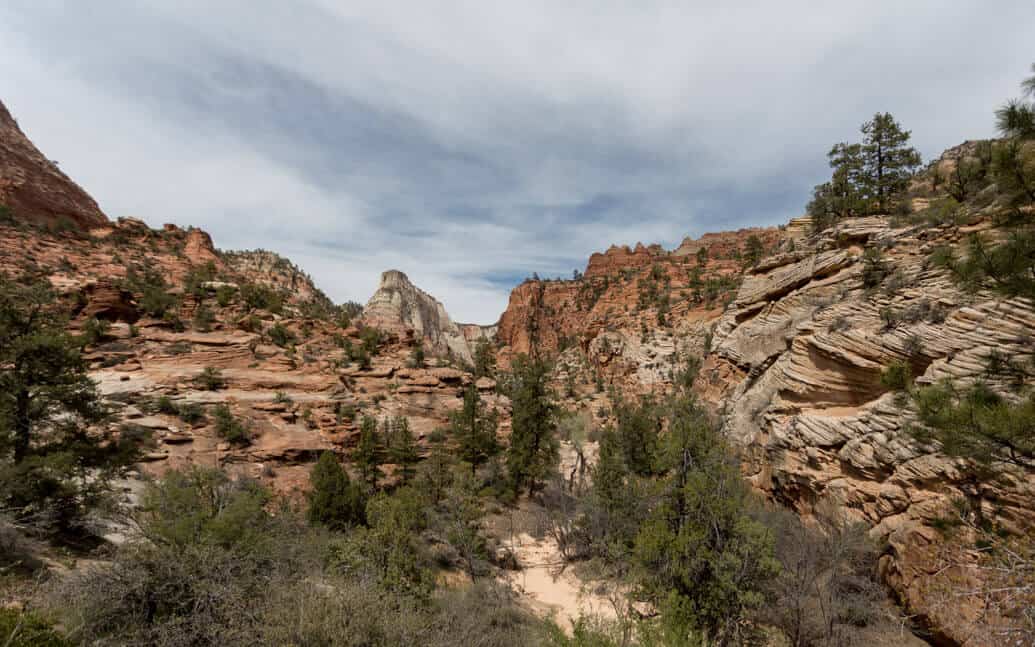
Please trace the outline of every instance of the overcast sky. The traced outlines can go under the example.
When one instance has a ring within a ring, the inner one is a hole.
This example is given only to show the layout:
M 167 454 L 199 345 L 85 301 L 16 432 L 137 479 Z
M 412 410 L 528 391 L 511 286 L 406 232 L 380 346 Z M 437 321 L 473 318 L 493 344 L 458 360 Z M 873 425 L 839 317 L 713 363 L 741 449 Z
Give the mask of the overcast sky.
M 384 269 L 397 268 L 441 300 L 456 320 L 490 323 L 503 311 L 510 288 L 531 273 L 566 276 L 608 245 L 659 242 L 672 248 L 686 235 L 753 225 L 779 224 L 800 213 L 812 187 L 827 175 L 824 154 L 833 142 L 856 138 L 859 125 L 876 111 L 890 111 L 909 129 L 926 160 L 964 139 L 992 136 L 994 106 L 1014 94 L 1035 57 L 1035 2 L 997 0 L 817 2 L 562 2 L 550 1 L 392 2 L 388 0 L 94 1 L 4 0 L 0 5 L 0 96 L 35 143 L 96 198 L 109 216 L 200 226 L 224 249 L 268 248 L 286 255 L 311 274 L 332 299 L 367 301 Z

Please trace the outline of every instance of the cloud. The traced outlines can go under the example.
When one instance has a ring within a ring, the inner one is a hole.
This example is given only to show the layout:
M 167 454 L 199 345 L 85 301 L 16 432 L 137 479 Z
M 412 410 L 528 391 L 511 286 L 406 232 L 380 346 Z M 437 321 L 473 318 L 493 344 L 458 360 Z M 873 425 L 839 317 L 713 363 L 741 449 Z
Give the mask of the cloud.
M 1029 2 L 954 2 L 763 3 L 469 2 L 434 3 L 230 1 L 62 3 L 55 0 L 14 0 L 0 7 L 0 92 L 31 138 L 97 198 L 109 215 L 201 226 L 224 248 L 269 247 L 297 261 L 335 300 L 366 300 L 383 270 L 394 266 L 442 300 L 456 319 L 489 323 L 503 311 L 511 283 L 529 274 L 566 275 L 611 243 L 660 242 L 672 247 L 684 236 L 749 225 L 779 223 L 799 213 L 811 189 L 826 173 L 824 154 L 832 142 L 856 137 L 859 124 L 877 110 L 891 110 L 909 129 L 927 159 L 966 138 L 990 136 L 994 106 L 1013 93 L 1031 61 L 1027 45 L 1035 36 L 1035 7 Z

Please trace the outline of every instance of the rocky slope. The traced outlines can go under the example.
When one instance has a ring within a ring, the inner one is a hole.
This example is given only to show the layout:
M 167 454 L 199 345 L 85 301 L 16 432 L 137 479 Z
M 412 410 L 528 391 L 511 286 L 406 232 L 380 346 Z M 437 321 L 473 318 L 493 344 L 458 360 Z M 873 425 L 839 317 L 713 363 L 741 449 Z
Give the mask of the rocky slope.
M 710 329 L 738 284 L 745 263 L 741 256 L 749 237 L 757 235 L 766 249 L 774 249 L 784 237 L 780 229 L 772 228 L 704 235 L 700 240 L 686 239 L 676 250 L 668 252 L 657 246 L 615 247 L 590 257 L 585 273 L 575 280 L 527 280 L 512 291 L 508 307 L 499 320 L 497 336 L 501 360 L 504 364 L 518 354 L 535 352 L 550 356 L 575 348 L 563 365 L 575 369 L 575 358 L 581 358 L 578 378 L 616 385 L 628 394 L 663 389 L 671 384 L 672 373 L 692 355 L 701 356 Z
M 1006 394 L 1014 376 L 990 374 L 989 359 L 995 351 L 1022 363 L 1032 356 L 1031 336 L 1035 331 L 1035 305 L 1022 298 L 1007 299 L 986 291 L 965 293 L 927 258 L 934 245 L 959 243 L 969 232 L 992 226 L 985 219 L 966 226 L 925 223 L 922 219 L 862 218 L 849 220 L 821 235 L 799 241 L 796 251 L 767 259 L 749 274 L 715 328 L 713 345 L 695 387 L 722 417 L 724 432 L 744 449 L 746 474 L 759 489 L 806 515 L 825 504 L 833 504 L 873 527 L 872 535 L 888 542 L 889 550 L 881 560 L 886 578 L 908 606 L 957 643 L 981 634 L 973 623 L 982 611 L 971 603 L 947 603 L 931 594 L 934 574 L 945 567 L 936 547 L 946 539 L 933 528 L 953 514 L 955 500 L 969 501 L 997 526 L 1014 533 L 1034 532 L 1035 469 L 1001 466 L 1001 479 L 976 479 L 963 463 L 915 441 L 907 429 L 915 420 L 905 395 L 880 384 L 881 370 L 895 362 L 907 362 L 919 385 L 949 378 L 962 385 L 982 378 Z M 879 286 L 864 287 L 863 247 L 883 248 L 886 274 Z
M 44 157 L 20 129 L 18 125 L 5 106 L 0 101 L 0 204 L 19 218 L 50 226 L 68 226 L 80 229 L 106 225 L 108 220 L 90 196 L 58 169 L 56 164 Z
M 70 305 L 73 331 L 83 331 L 92 320 L 103 321 L 101 334 L 85 348 L 94 379 L 117 414 L 107 433 L 141 433 L 153 439 L 142 470 L 153 473 L 184 464 L 220 465 L 267 480 L 281 492 L 306 488 L 309 463 L 325 448 L 346 454 L 354 443 L 360 416 L 406 417 L 419 442 L 447 422 L 449 413 L 460 404 L 463 387 L 474 379 L 463 371 L 433 364 L 413 367 L 411 357 L 420 340 L 409 328 L 384 332 L 367 369 L 350 359 L 347 347 L 363 345 L 361 320 L 342 327 L 340 318 L 314 315 L 309 305 L 323 293 L 304 289 L 278 292 L 284 301 L 259 307 L 245 301 L 241 291 L 255 285 L 281 286 L 290 274 L 282 263 L 243 263 L 241 255 L 218 254 L 204 232 L 167 227 L 156 231 L 137 221 L 121 220 L 88 235 L 0 225 L 0 275 L 46 278 Z M 158 290 L 171 299 L 165 317 L 146 312 L 143 289 L 127 277 L 142 274 L 146 266 L 167 279 Z M 211 408 L 225 403 L 250 432 L 250 443 L 233 445 L 220 439 Z M 207 369 L 218 369 L 222 384 L 212 389 L 197 379 Z M 492 394 L 494 382 L 482 379 L 478 387 L 502 410 L 507 405 Z M 181 412 L 197 407 L 205 414 L 195 420 Z
M 447 423 L 450 412 L 461 404 L 462 391 L 475 378 L 438 360 L 414 366 L 414 348 L 425 343 L 470 361 L 469 342 L 486 333 L 480 328 L 454 325 L 439 303 L 399 276 L 394 312 L 376 308 L 389 286 L 374 296 L 369 322 L 357 317 L 359 308 L 337 308 L 299 267 L 274 253 L 262 250 L 239 252 L 217 250 L 207 232 L 168 225 L 156 230 L 135 219 L 106 220 L 92 200 L 27 143 L 5 111 L 0 120 L 0 193 L 8 210 L 0 225 L 0 280 L 47 280 L 69 308 L 72 332 L 92 334 L 85 348 L 92 375 L 115 414 L 104 431 L 112 436 L 131 432 L 150 445 L 140 471 L 154 473 L 189 464 L 218 465 L 265 480 L 280 491 L 293 492 L 307 487 L 309 464 L 325 449 L 347 454 L 354 443 L 361 417 L 405 417 L 419 442 Z M 249 442 L 231 444 L 220 437 L 213 406 L 224 404 L 248 431 Z M 507 403 L 494 394 L 494 382 L 484 378 L 477 383 L 487 399 L 506 416 Z M 386 327 L 373 343 L 363 331 L 377 323 Z M 349 348 L 367 347 L 369 366 L 357 360 Z M 215 383 L 200 380 L 206 371 L 218 377 Z M 68 217 L 59 228 L 51 217 Z
M 218 254 L 225 265 L 234 272 L 255 278 L 258 282 L 280 291 L 292 294 L 301 301 L 312 302 L 328 308 L 333 305 L 324 292 L 317 287 L 310 276 L 288 259 L 270 251 L 261 249 L 244 251 L 222 251 Z

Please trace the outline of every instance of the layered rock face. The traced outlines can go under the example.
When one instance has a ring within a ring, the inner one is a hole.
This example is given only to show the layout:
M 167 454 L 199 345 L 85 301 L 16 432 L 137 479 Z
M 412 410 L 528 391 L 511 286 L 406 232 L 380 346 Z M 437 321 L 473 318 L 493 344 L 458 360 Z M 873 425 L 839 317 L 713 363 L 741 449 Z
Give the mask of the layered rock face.
M 686 239 L 676 251 L 667 252 L 659 246 L 611 247 L 607 252 L 592 254 L 583 277 L 573 280 L 527 280 L 512 291 L 507 308 L 499 320 L 497 335 L 501 361 L 505 364 L 517 354 L 537 352 L 548 356 L 576 348 L 587 358 L 590 375 L 634 393 L 655 390 L 670 384 L 673 372 L 691 355 L 702 355 L 709 328 L 723 311 L 724 303 L 738 284 L 744 263 L 739 259 L 749 237 L 756 234 L 768 250 L 776 247 L 782 238 L 782 232 L 775 228 L 704 235 L 700 240 Z M 695 253 L 704 248 L 708 258 L 702 263 Z
M 389 270 L 382 274 L 378 289 L 370 299 L 363 310 L 363 319 L 366 324 L 383 329 L 400 333 L 411 330 L 418 340 L 422 341 L 433 354 L 442 357 L 451 356 L 469 363 L 473 360 L 472 343 L 481 337 L 491 335 L 493 329 L 470 325 L 459 325 L 452 321 L 442 304 L 433 297 L 415 286 L 404 273 L 396 270 Z
M 957 243 L 975 227 L 896 225 L 887 217 L 852 219 L 790 252 L 766 260 L 748 275 L 715 329 L 713 352 L 708 355 L 695 387 L 722 417 L 724 433 L 744 449 L 746 475 L 760 489 L 805 515 L 827 502 L 872 525 L 874 535 L 889 542 L 890 550 L 881 560 L 886 578 L 909 606 L 956 641 L 971 633 L 975 609 L 934 602 L 929 589 L 934 573 L 945 566 L 930 548 L 945 540 L 932 526 L 952 514 L 954 500 L 969 501 L 998 526 L 1019 533 L 1035 531 L 1035 471 L 1001 465 L 1001 479 L 977 480 L 964 464 L 914 440 L 907 427 L 915 421 L 905 395 L 880 385 L 881 371 L 894 362 L 906 362 L 920 385 L 946 378 L 963 385 L 981 378 L 1006 394 L 1010 377 L 988 373 L 993 351 L 1021 362 L 1032 355 L 1031 336 L 1035 331 L 1035 306 L 1024 298 L 1007 299 L 989 292 L 963 293 L 943 270 L 934 268 L 926 259 L 934 245 Z M 887 276 L 880 285 L 867 289 L 863 283 L 863 246 L 882 247 Z
M 23 133 L 5 106 L 0 101 L 0 204 L 6 207 L 17 220 L 39 224 L 68 226 L 84 231 L 90 228 L 107 225 L 108 220 L 91 197 L 57 168 L 56 164 L 44 156 Z

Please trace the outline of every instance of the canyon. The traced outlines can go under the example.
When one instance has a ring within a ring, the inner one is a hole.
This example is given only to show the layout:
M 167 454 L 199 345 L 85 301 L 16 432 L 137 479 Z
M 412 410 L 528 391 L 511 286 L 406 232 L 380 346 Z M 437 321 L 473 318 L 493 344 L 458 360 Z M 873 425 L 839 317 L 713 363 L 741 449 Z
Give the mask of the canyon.
M 982 290 L 964 291 L 928 259 L 933 247 L 960 244 L 970 232 L 993 229 L 990 220 L 922 225 L 888 215 L 851 218 L 815 234 L 807 217 L 782 225 L 689 237 L 673 250 L 639 244 L 592 254 L 582 275 L 570 280 L 527 280 L 514 288 L 499 321 L 485 326 L 454 322 L 442 304 L 399 271 L 387 270 L 364 308 L 340 309 L 295 264 L 269 251 L 221 252 L 204 231 L 170 224 L 156 230 L 135 219 L 108 220 L 91 197 L 35 149 L 0 103 L 0 202 L 9 212 L 0 223 L 0 276 L 44 278 L 68 305 L 74 332 L 105 322 L 85 351 L 93 377 L 117 414 L 102 431 L 113 436 L 144 430 L 153 440 L 137 470 L 141 477 L 192 464 L 218 466 L 259 479 L 290 498 L 306 492 L 311 464 L 327 449 L 347 457 L 358 441 L 360 417 L 407 418 L 421 448 L 462 404 L 463 391 L 472 384 L 501 418 L 500 437 L 508 437 L 510 404 L 490 376 L 474 374 L 476 346 L 487 342 L 502 369 L 523 353 L 554 359 L 553 381 L 564 408 L 584 413 L 600 427 L 614 422 L 608 391 L 628 399 L 671 392 L 686 366 L 699 366 L 692 389 L 721 423 L 722 432 L 739 450 L 743 474 L 762 495 L 807 517 L 828 505 L 871 527 L 870 534 L 885 546 L 880 563 L 883 579 L 905 607 L 945 642 L 961 644 L 979 633 L 980 606 L 946 603 L 931 591 L 945 567 L 943 542 L 935 527 L 958 499 L 968 500 L 1002 528 L 1018 535 L 1035 530 L 1035 468 L 1014 465 L 995 480 L 977 480 L 962 461 L 917 441 L 907 429 L 917 421 L 899 392 L 880 383 L 881 372 L 894 362 L 907 363 L 917 384 L 984 379 L 1005 392 L 1013 376 L 988 374 L 988 358 L 996 352 L 1015 358 L 1031 358 L 1035 308 L 1030 300 Z M 186 420 L 177 410 L 222 403 L 249 428 L 250 443 L 234 444 L 221 439 L 208 418 Z M 887 280 L 877 289 L 864 284 L 864 249 L 882 248 Z M 163 316 L 147 310 L 148 289 L 173 297 Z M 368 346 L 369 364 L 356 360 L 352 349 Z M 140 279 L 150 273 L 165 278 L 160 285 Z M 255 302 L 251 294 L 274 295 L 273 301 Z M 205 372 L 218 375 L 218 384 L 204 383 Z

